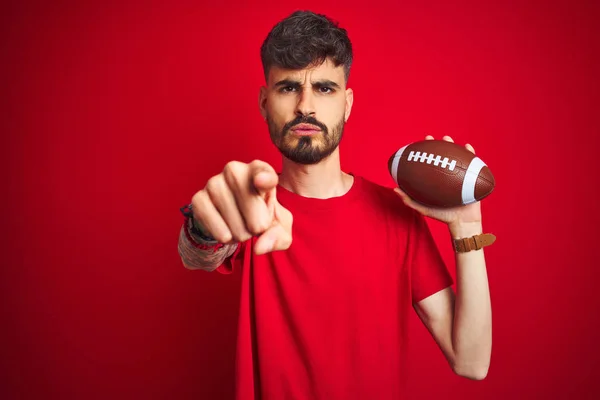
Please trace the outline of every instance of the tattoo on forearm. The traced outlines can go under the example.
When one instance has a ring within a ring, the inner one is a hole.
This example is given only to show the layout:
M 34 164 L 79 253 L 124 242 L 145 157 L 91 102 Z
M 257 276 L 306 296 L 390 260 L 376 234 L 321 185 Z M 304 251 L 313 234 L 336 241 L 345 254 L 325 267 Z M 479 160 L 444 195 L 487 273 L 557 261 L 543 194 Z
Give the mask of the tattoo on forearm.
M 191 269 L 201 269 L 207 271 L 212 271 L 222 264 L 225 260 L 233 254 L 237 248 L 238 243 L 226 244 L 219 244 L 215 242 L 208 242 L 196 237 L 192 239 L 184 224 L 181 228 L 178 245 L 178 250 L 183 263 L 187 267 Z

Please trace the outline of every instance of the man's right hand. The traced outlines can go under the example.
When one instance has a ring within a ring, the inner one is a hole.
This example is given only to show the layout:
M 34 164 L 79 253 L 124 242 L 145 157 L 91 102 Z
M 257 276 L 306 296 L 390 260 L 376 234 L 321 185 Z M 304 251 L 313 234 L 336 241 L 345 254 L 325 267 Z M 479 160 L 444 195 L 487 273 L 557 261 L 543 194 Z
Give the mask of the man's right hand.
M 259 236 L 254 248 L 255 254 L 262 254 L 278 250 L 285 250 L 292 244 L 292 226 L 293 218 L 291 212 L 279 204 L 276 197 L 276 187 L 278 183 L 278 177 L 274 169 L 267 163 L 256 160 L 248 164 L 232 161 L 226 165 L 223 172 L 210 178 L 205 187 L 194 195 L 192 199 L 192 206 L 195 220 L 200 224 L 205 232 L 221 243 L 242 242 L 247 240 L 254 236 Z

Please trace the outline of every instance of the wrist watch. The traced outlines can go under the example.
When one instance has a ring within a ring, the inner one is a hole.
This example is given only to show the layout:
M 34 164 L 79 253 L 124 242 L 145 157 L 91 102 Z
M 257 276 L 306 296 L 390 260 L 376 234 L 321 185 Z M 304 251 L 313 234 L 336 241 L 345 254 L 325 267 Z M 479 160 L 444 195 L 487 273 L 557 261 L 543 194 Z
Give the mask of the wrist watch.
M 495 241 L 496 237 L 495 235 L 488 233 L 465 238 L 457 239 L 453 239 L 453 247 L 456 253 L 461 253 L 468 252 L 474 250 L 478 250 L 484 247 L 491 245 Z

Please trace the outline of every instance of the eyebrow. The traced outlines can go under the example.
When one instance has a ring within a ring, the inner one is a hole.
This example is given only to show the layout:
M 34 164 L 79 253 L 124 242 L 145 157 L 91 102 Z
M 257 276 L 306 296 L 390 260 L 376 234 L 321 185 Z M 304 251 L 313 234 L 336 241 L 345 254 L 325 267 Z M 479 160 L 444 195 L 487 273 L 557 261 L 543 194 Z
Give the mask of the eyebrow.
M 319 81 L 312 82 L 312 86 L 317 88 L 324 87 L 331 87 L 336 89 L 340 89 L 340 86 L 336 82 L 327 79 L 317 80 Z M 279 81 L 274 84 L 275 87 L 288 87 L 286 86 L 295 87 L 301 87 L 301 82 L 296 80 L 290 79 L 284 79 Z

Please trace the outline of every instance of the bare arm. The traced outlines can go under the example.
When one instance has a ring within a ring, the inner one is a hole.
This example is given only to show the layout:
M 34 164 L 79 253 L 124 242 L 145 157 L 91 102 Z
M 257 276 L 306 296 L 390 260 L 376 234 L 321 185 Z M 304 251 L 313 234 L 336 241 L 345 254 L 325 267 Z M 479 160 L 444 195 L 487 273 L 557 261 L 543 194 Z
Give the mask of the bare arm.
M 490 364 L 492 341 L 492 322 L 490 294 L 483 249 L 462 253 L 456 253 L 456 259 L 457 291 L 455 295 L 451 288 L 447 288 L 415 304 L 415 310 L 441 349 L 454 371 L 459 375 L 472 379 L 480 380 L 486 377 Z M 454 227 L 450 232 L 454 238 L 467 237 L 481 233 L 481 224 L 468 224 Z
M 455 296 L 451 288 L 447 288 L 415 304 L 415 310 L 441 349 L 455 373 L 465 377 L 478 380 L 486 378 L 490 363 L 492 343 L 492 327 L 491 304 L 486 265 L 483 248 L 465 253 L 456 254 L 457 292 Z M 448 224 L 449 230 L 453 239 L 467 238 L 482 233 L 481 207 L 479 202 L 451 208 L 438 208 L 426 207 L 414 201 L 397 187 L 395 192 L 401 197 L 405 204 L 426 216 Z M 470 144 L 465 144 L 467 150 L 476 153 Z M 443 140 L 454 142 L 450 136 L 444 136 Z M 426 140 L 432 140 L 433 136 L 427 135 Z

